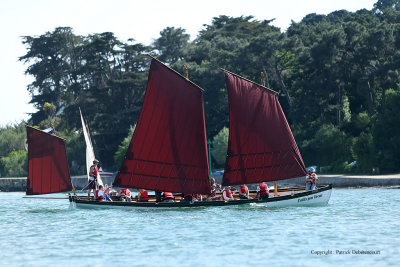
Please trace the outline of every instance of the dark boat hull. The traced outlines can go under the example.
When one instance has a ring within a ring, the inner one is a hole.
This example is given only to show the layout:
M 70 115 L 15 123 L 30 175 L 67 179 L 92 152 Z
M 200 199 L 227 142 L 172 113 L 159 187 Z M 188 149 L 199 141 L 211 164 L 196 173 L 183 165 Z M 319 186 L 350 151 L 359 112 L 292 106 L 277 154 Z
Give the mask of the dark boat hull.
M 256 199 L 256 198 L 244 200 L 240 199 L 228 201 L 206 201 L 184 202 L 162 202 L 158 203 L 154 202 L 144 202 L 102 201 L 97 201 L 80 198 L 76 196 L 70 196 L 70 201 L 72 205 L 78 208 L 134 208 L 138 207 L 151 208 L 162 208 L 199 207 L 222 206 L 232 206 L 250 204 L 259 204 L 268 207 L 278 207 L 301 206 L 323 205 L 328 203 L 329 201 L 332 189 L 332 185 L 325 185 L 327 186 L 322 186 L 315 190 L 311 191 L 302 191 L 295 193 L 295 191 L 286 190 L 285 193 L 280 191 L 281 196 L 275 197 L 271 197 L 265 200 Z

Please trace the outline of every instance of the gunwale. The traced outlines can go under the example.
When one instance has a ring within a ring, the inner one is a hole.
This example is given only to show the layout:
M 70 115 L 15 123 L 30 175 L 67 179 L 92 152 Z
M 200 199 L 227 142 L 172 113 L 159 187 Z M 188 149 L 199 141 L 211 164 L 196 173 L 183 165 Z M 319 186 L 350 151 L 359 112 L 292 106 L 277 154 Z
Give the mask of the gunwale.
M 70 196 L 69 199 L 71 203 L 75 203 L 83 206 L 86 205 L 101 207 L 145 207 L 162 208 L 199 207 L 222 206 L 231 206 L 247 204 L 255 203 L 258 204 L 262 204 L 287 200 L 295 199 L 316 194 L 325 191 L 332 190 L 332 184 L 321 186 L 318 189 L 310 191 L 301 191 L 297 193 L 291 194 L 286 194 L 281 196 L 275 197 L 271 197 L 265 200 L 255 199 L 257 198 L 249 199 L 237 199 L 229 201 L 218 200 L 214 201 L 206 201 L 184 202 L 142 202 L 106 201 L 100 201 L 90 200 L 76 196 Z M 295 188 L 290 189 L 295 191 Z

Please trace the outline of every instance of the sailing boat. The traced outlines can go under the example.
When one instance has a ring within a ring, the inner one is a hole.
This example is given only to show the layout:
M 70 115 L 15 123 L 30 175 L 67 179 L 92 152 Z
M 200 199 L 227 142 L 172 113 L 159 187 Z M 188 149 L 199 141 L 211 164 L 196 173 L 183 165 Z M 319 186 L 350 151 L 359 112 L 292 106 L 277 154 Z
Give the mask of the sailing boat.
M 53 193 L 69 191 L 74 189 L 71 182 L 67 159 L 64 139 L 37 129 L 30 126 L 26 126 L 28 147 L 28 174 L 26 195 L 32 195 Z
M 306 175 L 306 168 L 286 118 L 278 100 L 276 92 L 246 79 L 224 69 L 229 103 L 230 121 L 227 155 L 222 185 L 235 185 L 282 180 Z M 290 195 L 280 193 L 282 196 L 268 199 L 267 206 L 309 205 L 329 203 L 332 186 L 328 185 L 313 191 L 295 190 L 301 192 L 296 194 L 294 190 L 288 190 Z
M 137 125 L 124 159 L 113 184 L 114 186 L 192 194 L 208 194 L 211 190 L 207 148 L 203 96 L 203 90 L 192 82 L 156 59 L 152 58 L 144 102 Z M 231 126 L 230 142 L 224 181 L 224 185 L 247 183 L 284 179 L 304 175 L 305 167 L 290 130 L 276 97 L 264 97 L 255 102 L 245 99 L 254 97 L 248 89 L 255 88 L 270 93 L 262 87 L 230 73 L 226 71 L 228 91 L 236 91 L 236 95 L 229 93 Z M 263 200 L 256 198 L 243 200 L 221 201 L 165 202 L 156 203 L 154 199 L 148 202 L 96 201 L 84 199 L 74 196 L 69 200 L 76 203 L 76 207 L 102 207 L 106 206 L 123 207 L 186 207 L 238 205 L 252 203 L 266 204 L 270 206 L 282 204 L 286 205 L 313 204 L 328 203 L 331 185 L 307 192 L 302 189 L 293 189 L 287 192 L 280 192 L 281 196 Z M 278 112 L 275 116 L 254 117 L 246 112 L 246 104 L 238 110 L 235 106 L 241 96 L 247 104 L 256 104 L 258 112 L 269 113 L 268 104 L 272 104 Z M 272 130 L 269 138 L 259 137 L 266 132 L 261 130 L 263 125 L 280 126 L 279 131 Z M 246 127 L 255 127 L 255 131 L 250 135 L 246 134 Z M 288 136 L 293 139 L 289 148 L 282 145 L 288 140 Z M 262 151 L 251 152 L 253 145 L 262 147 Z M 266 144 L 262 142 L 275 142 L 280 145 Z M 257 138 L 253 141 L 246 141 L 247 138 Z M 235 122 L 247 120 L 244 124 Z M 285 135 L 286 139 L 278 139 Z
M 86 162 L 87 172 L 88 184 L 89 182 L 89 178 L 90 168 L 93 164 L 94 159 L 95 161 L 95 156 L 93 147 L 91 139 L 89 132 L 89 130 L 85 122 L 80 108 L 79 108 L 81 119 L 82 127 L 85 141 L 86 145 Z M 97 176 L 97 185 L 102 185 L 103 187 L 103 182 L 99 173 L 98 171 Z

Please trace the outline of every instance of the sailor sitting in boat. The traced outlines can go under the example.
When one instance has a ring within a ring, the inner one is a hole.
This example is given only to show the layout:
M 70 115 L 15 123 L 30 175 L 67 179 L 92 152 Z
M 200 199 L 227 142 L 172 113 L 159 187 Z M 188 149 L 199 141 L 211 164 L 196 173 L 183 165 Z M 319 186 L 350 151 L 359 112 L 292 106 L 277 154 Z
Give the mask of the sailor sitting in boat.
M 174 202 L 174 197 L 172 193 L 170 192 L 164 192 L 162 196 L 162 202 Z
M 112 201 L 110 194 L 111 194 L 111 188 L 107 185 L 109 184 L 105 184 L 104 189 L 104 200 L 107 201 Z
M 219 195 L 217 198 L 216 193 L 217 195 L 216 187 L 214 186 L 213 185 L 210 191 L 210 195 L 209 193 L 207 197 L 207 201 L 221 200 L 220 199 Z
M 124 188 L 118 193 L 117 198 L 121 201 L 126 201 L 130 202 L 131 200 L 131 192 L 128 188 Z
M 89 173 L 89 178 L 88 193 L 88 197 L 90 197 L 90 194 L 92 190 L 94 195 L 95 195 L 96 185 L 97 181 L 98 169 L 97 167 L 99 162 L 96 158 L 94 161 L 93 159 L 93 164 L 90 168 Z
M 142 189 L 141 189 L 138 194 L 137 199 L 138 202 L 147 202 L 149 201 L 148 192 L 146 190 Z
M 249 192 L 248 187 L 244 184 L 243 184 L 239 186 L 239 195 L 240 199 L 249 199 Z
M 231 187 L 229 186 L 222 191 L 222 196 L 223 200 L 227 201 L 232 200 L 234 200 L 233 195 L 231 191 Z
M 213 177 L 211 180 L 211 189 L 209 194 L 208 195 L 206 200 L 208 201 L 217 200 L 221 200 L 219 199 L 221 198 L 216 196 L 217 192 L 218 191 L 216 190 L 221 188 L 221 185 L 216 183 L 215 179 Z
M 98 201 L 104 201 L 105 199 L 104 193 L 104 189 L 102 185 L 100 185 L 98 190 L 96 190 L 95 195 L 95 200 Z
M 316 181 L 320 180 L 319 179 L 318 175 L 315 173 L 315 169 L 312 167 L 311 167 L 308 172 L 306 176 L 306 191 L 313 190 L 315 189 L 316 185 Z
M 260 199 L 264 200 L 269 198 L 269 190 L 267 185 L 264 181 L 263 183 L 259 184 L 257 188 L 257 191 L 256 198 L 262 198 Z

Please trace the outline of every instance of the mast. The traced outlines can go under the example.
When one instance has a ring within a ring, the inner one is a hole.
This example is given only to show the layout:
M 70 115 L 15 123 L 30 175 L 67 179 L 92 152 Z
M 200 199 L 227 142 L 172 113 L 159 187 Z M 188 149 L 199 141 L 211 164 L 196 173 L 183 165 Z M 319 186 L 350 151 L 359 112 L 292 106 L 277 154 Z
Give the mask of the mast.
M 278 195 L 277 184 L 276 180 L 273 181 L 274 187 L 274 196 L 277 197 Z M 261 78 L 262 84 L 265 88 L 264 72 L 261 72 Z

